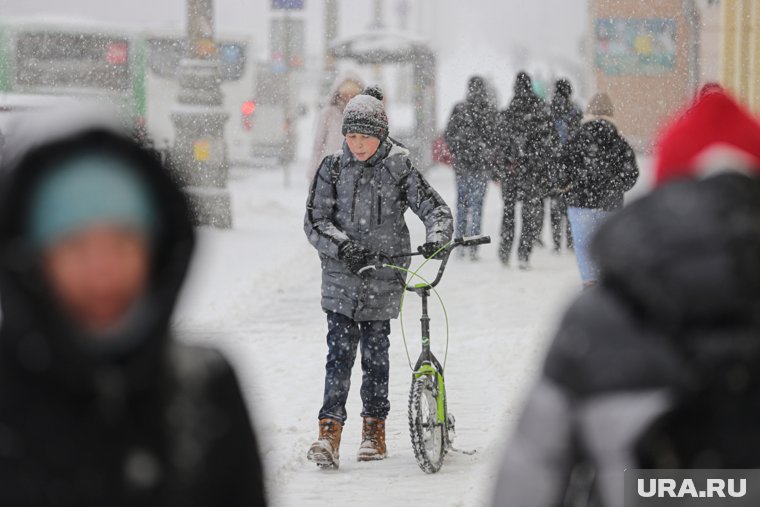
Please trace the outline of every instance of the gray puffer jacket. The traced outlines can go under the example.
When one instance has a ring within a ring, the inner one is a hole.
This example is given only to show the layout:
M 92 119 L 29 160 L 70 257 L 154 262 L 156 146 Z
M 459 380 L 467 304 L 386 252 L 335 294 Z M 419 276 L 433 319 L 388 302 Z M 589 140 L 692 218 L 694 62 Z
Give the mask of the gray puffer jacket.
M 322 162 L 313 182 L 308 199 L 304 228 L 310 242 L 318 250 L 322 263 L 322 306 L 324 310 L 339 313 L 358 321 L 385 320 L 397 318 L 403 288 L 393 270 L 386 268 L 359 276 L 351 273 L 343 262 L 338 259 L 338 251 L 344 242 L 352 240 L 372 251 L 392 256 L 411 251 L 410 236 L 404 217 L 406 210 L 411 209 L 425 224 L 428 241 L 448 242 L 452 236 L 452 215 L 450 209 L 439 195 L 411 164 L 408 150 L 388 140 L 383 143 L 373 157 L 365 162 L 357 161 L 344 143 L 343 151 L 326 157 Z M 401 266 L 408 267 L 409 260 L 398 261 Z

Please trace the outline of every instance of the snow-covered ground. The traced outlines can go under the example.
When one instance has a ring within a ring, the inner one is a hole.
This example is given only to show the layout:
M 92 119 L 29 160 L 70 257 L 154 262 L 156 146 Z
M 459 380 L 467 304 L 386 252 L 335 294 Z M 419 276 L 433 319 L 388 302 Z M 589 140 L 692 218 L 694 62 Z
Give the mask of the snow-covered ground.
M 440 473 L 426 476 L 417 466 L 411 448 L 407 422 L 407 398 L 411 376 L 398 321 L 393 322 L 390 395 L 392 411 L 387 422 L 389 459 L 376 463 L 357 463 L 354 457 L 360 441 L 360 365 L 356 365 L 342 446 L 340 471 L 322 472 L 304 458 L 317 433 L 317 413 L 322 400 L 326 322 L 319 303 L 320 270 L 317 256 L 303 234 L 302 223 L 307 187 L 303 169 L 291 175 L 291 186 L 285 187 L 282 172 L 234 170 L 231 175 L 235 228 L 230 231 L 202 230 L 200 252 L 176 320 L 179 334 L 188 341 L 221 347 L 235 364 L 257 426 L 268 479 L 269 494 L 274 506 L 409 506 L 413 505 L 476 506 L 487 504 L 500 457 L 500 449 L 521 406 L 526 392 L 540 369 L 542 354 L 562 311 L 580 287 L 572 254 L 557 256 L 538 248 L 530 272 L 503 268 L 496 258 L 496 244 L 485 247 L 479 264 L 457 259 L 451 262 L 439 290 L 449 312 L 451 337 L 447 367 L 448 405 L 457 418 L 457 447 L 478 452 L 473 455 L 449 454 Z M 498 242 L 501 202 L 498 187 L 489 187 L 483 230 Z M 417 301 L 405 306 L 407 336 L 413 361 L 420 351 Z M 454 205 L 454 180 L 450 169 L 441 167 L 430 171 L 428 178 L 450 204 Z M 433 346 L 438 356 L 443 356 L 444 334 L 441 310 L 433 306 Z M 414 215 L 408 217 L 415 245 L 422 241 L 423 229 Z

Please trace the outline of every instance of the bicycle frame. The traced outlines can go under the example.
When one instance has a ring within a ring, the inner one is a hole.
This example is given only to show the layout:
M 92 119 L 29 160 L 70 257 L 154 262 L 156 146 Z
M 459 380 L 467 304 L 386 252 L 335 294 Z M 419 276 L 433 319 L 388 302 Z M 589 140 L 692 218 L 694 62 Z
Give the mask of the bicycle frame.
M 428 302 L 430 295 L 430 291 L 440 283 L 453 249 L 460 246 L 472 246 L 490 243 L 490 237 L 484 236 L 472 238 L 460 238 L 453 240 L 443 254 L 436 278 L 430 283 L 423 283 L 409 286 L 405 277 L 398 273 L 399 278 L 406 290 L 417 294 L 422 300 L 421 332 L 422 350 L 415 366 L 413 376 L 417 379 L 426 375 L 433 377 L 437 384 L 438 394 L 436 398 L 438 407 L 437 413 L 438 421 L 448 433 L 447 420 L 446 393 L 444 379 L 444 368 L 432 352 L 431 347 L 430 324 L 431 320 L 428 311 Z M 419 255 L 418 253 L 408 253 L 396 257 L 409 257 Z
M 426 286 L 417 288 L 407 289 L 417 293 L 422 299 L 421 333 L 422 339 L 422 351 L 414 369 L 413 377 L 418 378 L 428 375 L 436 379 L 438 390 L 438 395 L 436 398 L 438 406 L 437 414 L 438 416 L 438 423 L 445 425 L 446 419 L 446 398 L 443 367 L 433 353 L 431 349 L 430 328 L 430 318 L 428 312 L 428 301 L 430 293 L 430 287 Z
M 394 265 L 393 258 L 385 255 L 379 255 L 374 263 L 359 270 L 360 275 L 369 270 L 387 268 L 393 268 L 404 290 L 415 293 L 421 298 L 422 314 L 420 318 L 422 351 L 413 369 L 412 382 L 409 399 L 409 426 L 415 458 L 425 473 L 436 473 L 440 468 L 446 453 L 453 448 L 452 442 L 455 429 L 453 416 L 448 413 L 447 396 L 444 379 L 444 367 L 432 352 L 429 301 L 430 295 L 441 280 L 453 249 L 459 246 L 473 246 L 491 242 L 489 237 L 457 238 L 430 255 L 441 260 L 438 272 L 433 282 L 427 282 L 420 276 L 424 283 L 409 285 L 405 273 L 416 277 L 419 270 L 413 272 L 403 267 Z M 417 252 L 395 256 L 395 258 L 413 257 L 421 254 Z

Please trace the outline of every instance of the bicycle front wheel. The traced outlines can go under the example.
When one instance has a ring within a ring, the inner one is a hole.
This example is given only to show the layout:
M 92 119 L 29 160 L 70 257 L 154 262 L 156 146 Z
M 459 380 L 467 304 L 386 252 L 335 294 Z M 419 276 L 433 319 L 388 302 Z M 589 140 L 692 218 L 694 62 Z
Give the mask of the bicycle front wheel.
M 415 457 L 421 469 L 427 473 L 435 473 L 441 468 L 445 452 L 445 432 L 443 423 L 446 419 L 444 414 L 439 414 L 438 401 L 438 396 L 444 396 L 438 390 L 436 378 L 430 374 L 413 378 L 410 392 L 409 403 L 409 424 L 411 439 Z

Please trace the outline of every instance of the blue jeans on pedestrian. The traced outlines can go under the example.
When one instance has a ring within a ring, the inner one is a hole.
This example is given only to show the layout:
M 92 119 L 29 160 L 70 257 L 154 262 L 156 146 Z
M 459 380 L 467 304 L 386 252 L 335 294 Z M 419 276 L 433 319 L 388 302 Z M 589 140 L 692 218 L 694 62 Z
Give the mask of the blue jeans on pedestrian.
M 469 168 L 457 170 L 456 178 L 457 190 L 458 194 L 457 203 L 456 229 L 455 234 L 457 237 L 466 236 L 475 236 L 480 234 L 482 221 L 482 211 L 485 195 L 487 189 L 488 179 L 486 172 L 482 170 Z
M 593 261 L 590 254 L 590 245 L 594 235 L 599 226 L 613 213 L 599 209 L 568 207 L 567 213 L 569 221 L 571 225 L 576 257 L 582 281 L 585 284 L 598 281 L 599 277 L 599 272 L 598 268 Z
M 351 382 L 351 372 L 357 353 L 357 348 L 361 345 L 363 379 L 361 389 L 363 408 L 362 417 L 385 419 L 389 413 L 390 405 L 388 398 L 390 330 L 390 320 L 357 322 L 346 316 L 333 312 L 327 312 L 328 331 L 327 338 L 328 349 L 323 406 L 319 414 L 319 419 L 329 418 L 345 423 L 347 418 L 346 405 Z

